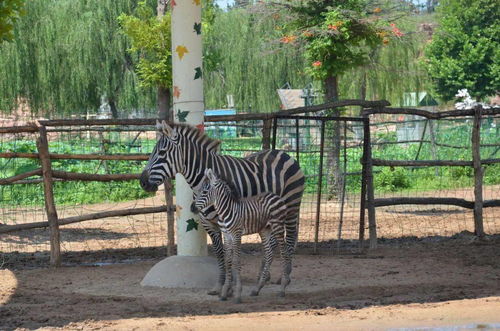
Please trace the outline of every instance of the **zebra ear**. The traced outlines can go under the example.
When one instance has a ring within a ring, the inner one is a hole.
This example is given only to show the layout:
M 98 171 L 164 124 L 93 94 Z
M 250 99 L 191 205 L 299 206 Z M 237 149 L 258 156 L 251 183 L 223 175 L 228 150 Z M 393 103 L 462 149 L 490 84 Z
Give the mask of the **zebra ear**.
M 172 137 L 173 133 L 173 128 L 164 120 L 161 121 L 161 123 L 157 120 L 156 126 L 158 130 L 166 136 L 168 137 Z
M 215 175 L 212 169 L 208 168 L 205 171 L 205 176 L 212 182 L 216 179 Z

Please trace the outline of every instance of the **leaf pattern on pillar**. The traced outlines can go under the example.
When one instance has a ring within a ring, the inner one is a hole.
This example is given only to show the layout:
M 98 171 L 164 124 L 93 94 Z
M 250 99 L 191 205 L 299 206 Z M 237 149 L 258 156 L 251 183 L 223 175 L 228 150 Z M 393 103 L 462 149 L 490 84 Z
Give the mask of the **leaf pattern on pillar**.
M 200 35 L 201 33 L 202 28 L 202 24 L 200 23 L 195 22 L 194 24 L 194 28 L 193 26 L 195 32 L 196 32 L 197 35 Z
M 203 123 L 196 125 L 196 127 L 199 131 L 204 132 L 204 128 L 205 128 Z
M 186 46 L 182 45 L 178 45 L 175 50 L 178 54 L 179 57 L 182 61 L 182 59 L 186 53 L 190 53 L 189 52 Z
M 191 218 L 186 221 L 187 225 L 186 232 L 188 232 L 194 229 L 194 230 L 198 230 L 198 223 L 192 218 Z
M 181 89 L 177 86 L 173 86 L 173 96 L 178 99 L 180 97 L 181 93 Z
M 201 67 L 196 67 L 195 69 L 195 73 L 194 80 L 202 78 L 202 72 Z
M 179 122 L 186 122 L 186 117 L 188 116 L 189 112 L 190 111 L 181 111 L 179 108 L 177 111 L 176 117 L 177 116 Z

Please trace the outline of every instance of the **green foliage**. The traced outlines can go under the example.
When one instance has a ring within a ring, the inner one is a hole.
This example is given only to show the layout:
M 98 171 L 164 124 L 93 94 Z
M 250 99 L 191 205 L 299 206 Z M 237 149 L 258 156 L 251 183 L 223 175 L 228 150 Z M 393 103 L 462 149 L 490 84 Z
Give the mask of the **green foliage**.
M 136 65 L 136 72 L 142 86 L 147 87 L 154 87 L 161 86 L 167 88 L 171 87 L 172 81 L 171 46 L 171 17 L 169 12 L 160 18 L 156 16 L 153 10 L 145 1 L 140 1 L 132 16 L 122 13 L 118 18 L 123 33 L 131 40 L 131 46 L 129 50 L 132 54 L 137 55 L 139 59 Z
M 481 99 L 489 95 L 495 94 L 500 88 L 500 7 L 497 0 L 479 0 L 475 1 L 457 0 L 444 0 L 439 3 L 437 12 L 439 16 L 439 27 L 426 51 L 428 72 L 435 84 L 435 89 L 444 100 L 452 100 L 458 89 L 466 88 L 475 97 Z
M 251 9 L 234 9 L 227 11 L 217 10 L 209 32 L 204 29 L 204 77 L 205 104 L 208 109 L 221 107 L 227 103 L 226 94 L 234 95 L 235 107 L 246 112 L 267 112 L 279 109 L 280 103 L 275 91 L 288 82 L 295 88 L 303 87 L 312 79 L 304 73 L 304 60 L 300 54 L 299 50 L 287 47 L 277 50 L 272 46 L 275 40 L 279 39 L 282 33 L 280 27 L 285 23 L 284 18 L 265 17 Z
M 140 108 L 151 109 L 155 107 L 155 81 L 163 80 L 169 85 L 169 47 L 164 47 L 163 55 L 158 53 L 162 41 L 168 43 L 169 33 L 162 32 L 161 38 L 151 37 L 151 31 L 167 31 L 168 17 L 160 24 L 154 15 L 156 0 L 147 0 L 146 4 L 131 0 L 60 0 L 56 1 L 30 1 L 26 3 L 27 14 L 17 21 L 14 42 L 4 43 L 0 49 L 0 111 L 14 110 L 19 102 L 26 101 L 33 111 L 46 116 L 65 116 L 95 111 L 100 103 L 100 97 L 105 94 L 123 111 Z M 262 15 L 257 6 L 224 11 L 209 2 L 204 4 L 201 29 L 203 34 L 203 71 L 206 108 L 218 108 L 226 104 L 226 94 L 233 94 L 237 109 L 247 112 L 266 112 L 278 110 L 280 104 L 275 91 L 287 82 L 294 88 L 302 88 L 311 82 L 314 69 L 304 55 L 304 48 L 290 47 L 277 41 L 289 35 L 290 19 L 285 11 L 272 15 Z M 340 94 L 344 98 L 359 98 L 361 85 L 366 81 L 366 98 L 371 99 L 386 98 L 396 106 L 403 92 L 426 89 L 427 78 L 418 66 L 418 58 L 425 40 L 420 34 L 409 34 L 402 37 L 391 38 L 389 43 L 379 46 L 364 66 L 349 69 L 339 78 Z M 336 14 L 332 11 L 328 17 L 319 15 L 316 20 L 326 24 L 318 34 L 329 34 L 327 21 L 331 23 L 342 17 L 349 21 L 349 11 L 340 11 Z M 433 17 L 412 16 L 412 20 L 394 21 L 402 30 L 413 31 L 417 28 L 412 22 L 417 20 L 428 21 Z M 380 35 L 381 41 L 395 34 L 387 23 L 381 27 L 387 36 Z M 358 54 L 356 50 L 365 48 L 363 41 L 347 51 Z M 304 45 L 305 36 L 296 35 L 300 38 L 293 46 Z M 373 15 L 362 7 L 370 21 Z M 380 22 L 386 21 L 383 7 Z M 122 25 L 116 18 L 124 13 Z M 130 44 L 134 39 L 138 40 L 137 48 Z M 130 24 L 126 37 L 124 33 L 126 24 Z M 320 83 L 315 81 L 315 87 L 319 89 Z M 348 28 L 341 25 L 340 30 Z
M 125 37 L 120 31 L 116 17 L 122 13 L 132 13 L 134 1 L 126 0 L 76 1 L 72 0 L 60 0 L 56 1 L 26 1 L 26 14 L 17 21 L 14 30 L 14 42 L 3 44 L 0 50 L 0 109 L 4 111 L 15 109 L 19 102 L 26 103 L 34 114 L 39 113 L 47 116 L 55 114 L 64 115 L 84 113 L 88 110 L 93 112 L 100 106 L 100 99 L 104 95 L 119 108 L 137 108 L 155 104 L 152 91 L 144 91 L 138 94 L 138 81 L 132 69 L 132 60 L 126 51 L 129 46 Z
M 139 184 L 135 181 L 104 182 L 58 181 L 54 183 L 54 194 L 56 203 L 61 205 L 90 203 L 113 202 L 140 199 L 152 195 L 140 189 Z M 136 161 L 102 161 L 62 160 L 56 159 L 51 162 L 53 169 L 81 173 L 97 173 L 101 174 L 108 173 L 114 174 L 135 173 L 140 173 L 144 166 L 144 162 Z M 42 184 L 17 184 L 19 185 L 0 186 L 0 205 L 18 206 L 29 205 L 44 205 Z M 101 139 L 93 139 L 82 144 L 82 140 L 73 138 L 69 140 L 63 140 L 48 143 L 50 151 L 56 153 L 97 153 L 102 151 Z M 2 178 L 8 177 L 27 172 L 40 167 L 39 161 L 30 159 L 0 159 L 0 166 Z M 15 152 L 36 152 L 35 142 L 29 141 L 12 141 L 10 142 L 0 142 L 0 150 Z M 113 136 L 115 132 L 106 137 L 110 141 L 116 141 L 107 146 L 108 153 L 137 153 L 142 150 L 131 150 L 130 141 L 120 141 Z M 151 150 L 155 144 L 155 140 L 142 140 L 140 146 L 145 149 Z M 103 162 L 108 163 L 106 167 Z
M 0 3 L 0 43 L 3 41 L 12 41 L 13 37 L 13 31 L 14 25 L 21 15 L 25 14 L 24 5 L 25 0 L 2 0 Z
M 384 28 L 390 25 L 378 16 L 370 17 L 368 2 L 364 0 L 346 0 L 333 3 L 326 1 L 308 0 L 293 3 L 289 6 L 292 19 L 285 29 L 286 35 L 280 40 L 285 43 L 295 44 L 295 41 L 303 43 L 307 66 L 307 71 L 314 77 L 321 80 L 331 77 L 342 75 L 350 69 L 367 64 L 371 51 L 381 45 L 387 33 Z
M 382 191 L 397 191 L 402 189 L 409 188 L 411 184 L 409 180 L 409 174 L 407 169 L 401 168 L 391 168 L 385 167 L 382 171 L 375 176 L 375 180 L 374 184 L 376 188 Z

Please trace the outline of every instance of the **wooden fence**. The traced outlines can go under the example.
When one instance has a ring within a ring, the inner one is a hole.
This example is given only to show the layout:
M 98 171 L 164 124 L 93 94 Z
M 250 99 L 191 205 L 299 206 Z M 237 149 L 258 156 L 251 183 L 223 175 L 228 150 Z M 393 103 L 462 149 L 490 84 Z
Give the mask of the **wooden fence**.
M 500 206 L 500 200 L 483 201 L 482 192 L 483 165 L 487 164 L 500 163 L 500 159 L 481 160 L 479 151 L 480 143 L 480 125 L 482 115 L 500 115 L 500 108 L 488 109 L 477 108 L 469 110 L 456 110 L 436 113 L 419 109 L 399 108 L 389 108 L 388 101 L 343 100 L 315 106 L 298 108 L 290 110 L 263 114 L 243 114 L 205 117 L 205 122 L 247 121 L 252 120 L 262 121 L 262 146 L 265 150 L 275 145 L 277 120 L 280 117 L 315 112 L 347 106 L 359 106 L 364 108 L 363 118 L 357 118 L 364 123 L 362 184 L 361 193 L 361 205 L 359 227 L 359 240 L 362 248 L 365 237 L 365 210 L 367 210 L 370 248 L 375 248 L 377 243 L 377 231 L 375 207 L 404 204 L 447 204 L 474 209 L 474 221 L 477 236 L 484 235 L 482 220 L 482 208 Z M 20 153 L 0 151 L 0 158 L 36 158 L 40 160 L 41 168 L 33 170 L 7 178 L 0 179 L 0 185 L 10 185 L 18 183 L 26 183 L 27 178 L 39 175 L 41 179 L 29 180 L 43 182 L 46 212 L 48 221 L 4 226 L 0 227 L 0 234 L 30 229 L 48 227 L 50 231 L 50 263 L 54 266 L 60 265 L 61 259 L 59 233 L 59 226 L 85 221 L 109 217 L 166 212 L 168 221 L 167 225 L 169 252 L 173 252 L 173 227 L 175 207 L 172 202 L 171 189 L 168 182 L 166 189 L 166 204 L 161 206 L 110 211 L 64 218 L 59 218 L 54 200 L 53 185 L 54 180 L 75 181 L 118 181 L 139 179 L 140 174 L 98 174 L 78 173 L 52 170 L 51 160 L 64 159 L 95 160 L 132 160 L 143 161 L 148 159 L 149 154 L 69 154 L 49 153 L 47 133 L 47 128 L 70 127 L 78 126 L 85 127 L 93 125 L 109 126 L 114 125 L 155 125 L 156 119 L 123 119 L 101 120 L 93 119 L 91 120 L 41 120 L 32 125 L 0 128 L 0 134 L 29 133 L 38 133 L 37 153 Z M 425 117 L 429 119 L 440 119 L 452 117 L 474 116 L 472 140 L 472 161 L 436 160 L 423 161 L 419 160 L 405 161 L 372 159 L 369 115 L 376 114 L 411 114 Z M 374 199 L 373 166 L 470 166 L 474 168 L 474 201 L 451 198 L 400 198 Z
M 373 199 L 373 187 L 371 183 L 367 182 L 367 207 L 369 211 L 369 216 L 372 220 L 369 226 L 370 232 L 370 248 L 376 248 L 377 240 L 375 217 L 375 207 L 402 205 L 452 205 L 464 208 L 473 209 L 475 234 L 479 237 L 485 236 L 483 221 L 483 208 L 494 207 L 500 207 L 500 199 L 495 199 L 483 201 L 483 183 L 484 165 L 500 163 L 500 159 L 481 159 L 480 152 L 481 143 L 480 138 L 481 120 L 484 115 L 496 116 L 500 114 L 500 107 L 484 109 L 480 104 L 473 109 L 433 112 L 421 109 L 377 107 L 363 110 L 363 116 L 367 117 L 371 115 L 383 114 L 406 115 L 415 115 L 435 120 L 460 117 L 473 116 L 473 120 L 471 140 L 471 155 L 472 161 L 448 160 L 384 160 L 372 158 L 370 146 L 367 146 L 369 155 L 367 170 L 371 174 L 373 166 L 403 167 L 408 166 L 419 167 L 464 166 L 474 167 L 474 201 L 456 198 L 422 197 L 405 197 Z M 431 144 L 436 144 L 431 131 Z M 369 144 L 370 138 L 365 136 L 365 143 Z M 370 133 L 365 130 L 365 135 Z

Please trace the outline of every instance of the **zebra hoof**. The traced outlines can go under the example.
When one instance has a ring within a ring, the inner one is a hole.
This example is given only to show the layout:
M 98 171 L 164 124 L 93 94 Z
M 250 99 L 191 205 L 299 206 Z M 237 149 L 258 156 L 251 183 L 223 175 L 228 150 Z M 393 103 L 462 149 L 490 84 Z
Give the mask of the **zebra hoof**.
M 235 298 L 234 301 L 235 304 L 241 304 L 242 302 L 241 298 Z
M 280 291 L 278 294 L 278 297 L 285 297 L 285 292 L 284 291 Z
M 258 296 L 259 292 L 256 290 L 252 290 L 250 294 L 250 296 Z
M 224 297 L 222 296 L 218 299 L 221 301 L 227 301 L 227 297 Z

